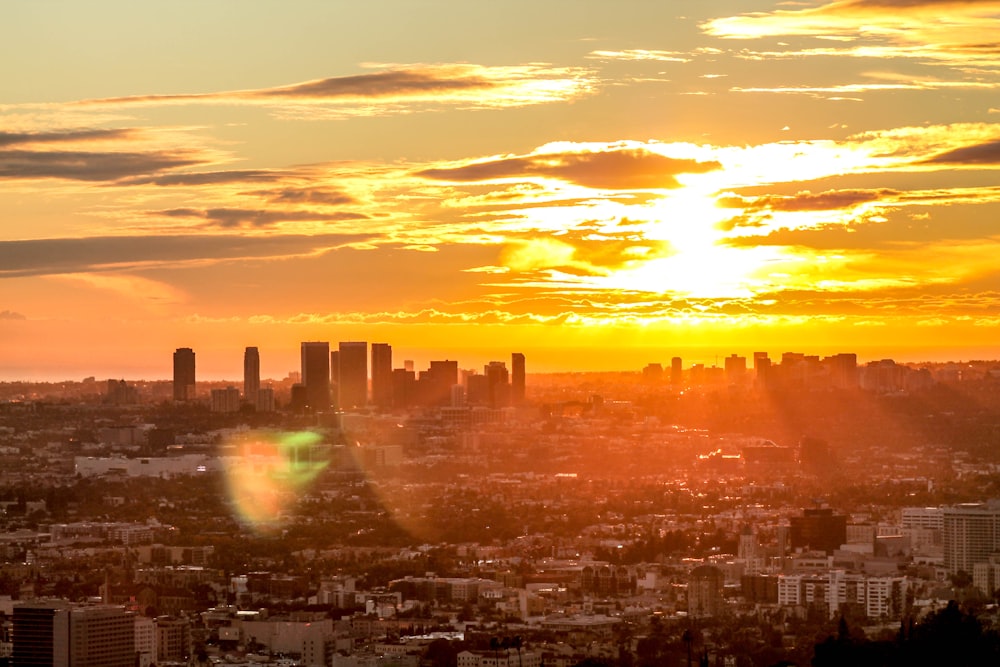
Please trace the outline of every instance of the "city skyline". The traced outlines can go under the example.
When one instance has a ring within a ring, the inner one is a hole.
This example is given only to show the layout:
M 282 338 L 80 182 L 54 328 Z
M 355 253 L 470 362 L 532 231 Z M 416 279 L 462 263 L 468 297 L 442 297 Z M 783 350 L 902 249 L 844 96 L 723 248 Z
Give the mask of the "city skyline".
M 385 340 L 421 363 L 449 350 L 478 367 L 498 348 L 522 350 L 534 371 L 634 369 L 675 356 L 710 363 L 715 356 L 789 350 L 911 362 L 1000 358 L 1000 188 L 999 58 L 987 48 L 1000 28 L 1000 1 L 838 0 L 677 3 L 383 3 L 352 5 L 305 0 L 288 9 L 265 3 L 135 3 L 101 0 L 83 6 L 12 3 L 0 9 L 0 21 L 15 28 L 0 47 L 0 58 L 17 65 L 0 96 L 0 380 L 56 380 L 95 375 L 136 378 L 169 377 L 161 351 L 190 346 L 199 352 L 199 377 L 237 377 L 240 348 L 263 349 L 261 373 L 270 377 L 294 368 L 298 340 Z

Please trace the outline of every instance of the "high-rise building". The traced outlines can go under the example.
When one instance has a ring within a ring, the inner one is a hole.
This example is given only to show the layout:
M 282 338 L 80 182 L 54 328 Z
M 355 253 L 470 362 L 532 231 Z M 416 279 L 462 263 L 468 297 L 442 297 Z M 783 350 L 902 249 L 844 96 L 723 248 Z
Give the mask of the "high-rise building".
M 305 388 L 306 407 L 314 411 L 321 411 L 330 408 L 330 351 L 328 342 L 302 342 L 301 347 L 301 371 L 302 383 Z
M 720 615 L 724 609 L 723 585 L 724 577 L 720 569 L 711 565 L 703 565 L 692 569 L 687 587 L 688 609 L 689 618 L 708 618 Z
M 330 351 L 330 371 L 331 393 L 331 403 L 334 408 L 340 410 L 339 385 L 340 355 L 339 350 L 335 349 Z
M 494 408 L 505 407 L 510 404 L 510 395 L 509 376 L 505 363 L 498 361 L 492 361 L 484 367 L 484 375 L 487 377 L 488 405 Z
M 392 347 L 386 343 L 373 343 L 371 347 L 371 372 L 372 402 L 377 408 L 384 409 L 392 407 L 393 401 L 392 388 Z
M 772 383 L 771 372 L 772 374 L 772 365 L 767 352 L 755 352 L 753 356 L 753 362 L 757 386 L 760 388 L 769 388 Z
M 728 383 L 738 385 L 743 383 L 745 379 L 747 367 L 746 362 L 746 357 L 739 356 L 734 353 L 725 359 L 725 370 L 726 378 Z
M 428 370 L 421 373 L 418 382 L 419 403 L 426 405 L 446 405 L 450 402 L 451 394 L 451 387 L 458 383 L 458 362 L 450 360 L 430 361 Z
M 988 563 L 991 553 L 1000 552 L 1000 507 L 976 503 L 943 508 L 944 565 L 947 571 L 952 574 L 962 571 L 972 575 L 974 565 L 978 563 Z
M 522 404 L 525 399 L 525 354 L 516 352 L 511 354 L 511 400 L 512 404 L 517 405 Z
M 121 607 L 107 605 L 77 606 L 58 602 L 24 603 L 14 606 L 13 623 L 13 663 L 19 666 L 31 667 L 133 667 L 135 660 L 135 631 L 133 618 Z
M 339 374 L 338 378 L 339 400 L 340 409 L 363 408 L 367 403 L 368 355 L 367 342 L 361 341 L 339 342 Z
M 259 352 L 257 347 L 246 347 L 244 355 L 244 389 L 243 394 L 244 400 L 256 405 L 259 388 L 260 390 L 260 365 Z
M 671 361 L 671 376 L 670 381 L 673 386 L 681 385 L 683 381 L 683 376 L 682 359 L 679 357 L 673 357 Z
M 223 389 L 212 389 L 210 394 L 211 398 L 210 408 L 212 412 L 221 413 L 234 413 L 240 411 L 240 395 L 239 391 L 236 387 L 230 386 Z
M 190 348 L 177 348 L 173 356 L 173 379 L 174 401 L 186 401 L 195 399 L 195 352 Z

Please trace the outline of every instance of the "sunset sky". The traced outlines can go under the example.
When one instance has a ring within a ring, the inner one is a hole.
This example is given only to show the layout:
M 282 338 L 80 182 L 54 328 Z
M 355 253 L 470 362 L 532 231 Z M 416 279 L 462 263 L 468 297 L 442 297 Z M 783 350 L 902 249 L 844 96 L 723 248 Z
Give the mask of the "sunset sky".
M 916 360 L 1000 358 L 1000 1 L 840 0 L 834 2 L 533 0 L 496 2 L 411 0 L 256 2 L 33 2 L 17 0 L 0 4 L 0 379 L 170 378 L 173 348 L 195 348 L 200 379 L 241 377 L 243 347 L 259 346 L 263 376 L 282 377 L 298 366 L 298 343 L 305 340 L 390 342 L 397 361 L 457 358 L 463 368 L 524 351 L 531 371 L 633 369 L 677 355 L 706 364 L 731 353 L 796 351 Z

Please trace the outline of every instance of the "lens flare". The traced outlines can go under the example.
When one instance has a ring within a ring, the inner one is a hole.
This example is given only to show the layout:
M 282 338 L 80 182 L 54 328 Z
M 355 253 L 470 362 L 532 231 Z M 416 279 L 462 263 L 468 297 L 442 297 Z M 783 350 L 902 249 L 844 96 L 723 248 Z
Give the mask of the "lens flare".
M 243 523 L 251 527 L 255 532 L 266 533 L 281 527 L 288 518 L 288 512 L 300 496 L 329 464 L 329 460 L 314 460 L 315 446 L 323 440 L 319 434 L 307 431 L 284 433 L 276 433 L 234 443 L 237 450 L 234 455 L 221 457 L 226 477 L 229 499 L 234 510 Z

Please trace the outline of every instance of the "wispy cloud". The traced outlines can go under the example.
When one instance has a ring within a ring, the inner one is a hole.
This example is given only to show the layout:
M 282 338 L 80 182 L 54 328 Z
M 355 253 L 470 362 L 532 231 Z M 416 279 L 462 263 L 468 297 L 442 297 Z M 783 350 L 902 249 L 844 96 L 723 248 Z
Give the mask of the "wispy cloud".
M 371 239 L 367 234 L 289 235 L 262 236 L 190 234 L 169 236 L 134 236 L 44 239 L 0 241 L 0 278 L 41 275 L 78 274 L 128 269 L 143 266 L 172 266 L 191 261 L 223 261 L 311 255 Z
M 148 174 L 195 165 L 203 161 L 200 157 L 182 151 L 136 152 L 50 151 L 2 150 L 0 154 L 0 179 L 28 179 L 51 178 L 85 181 L 114 181 L 142 174 Z
M 359 115 L 379 115 L 450 106 L 471 109 L 504 108 L 570 100 L 592 92 L 598 82 L 590 69 L 575 67 L 558 67 L 542 64 L 507 66 L 488 66 L 460 63 L 453 64 L 367 65 L 380 71 L 354 75 L 340 76 L 269 88 L 204 93 L 137 95 L 79 101 L 77 105 L 92 107 L 156 106 L 186 104 L 248 104 L 278 108 L 282 113 L 304 118 L 330 118 Z
M 366 215 L 353 212 L 322 212 L 299 210 L 261 210 L 230 208 L 221 208 L 203 209 L 181 208 L 154 212 L 161 215 L 177 218 L 194 218 L 206 220 L 210 226 L 228 229 L 241 227 L 264 228 L 287 222 L 325 222 L 368 219 Z
M 634 49 L 628 49 L 624 50 L 596 50 L 587 55 L 588 58 L 612 60 L 669 62 L 686 63 L 691 61 L 691 56 L 680 52 L 660 50 Z
M 134 131 L 130 129 L 80 129 L 74 130 L 39 132 L 6 132 L 0 131 L 0 148 L 15 145 L 32 144 L 88 142 L 125 139 L 132 135 Z

